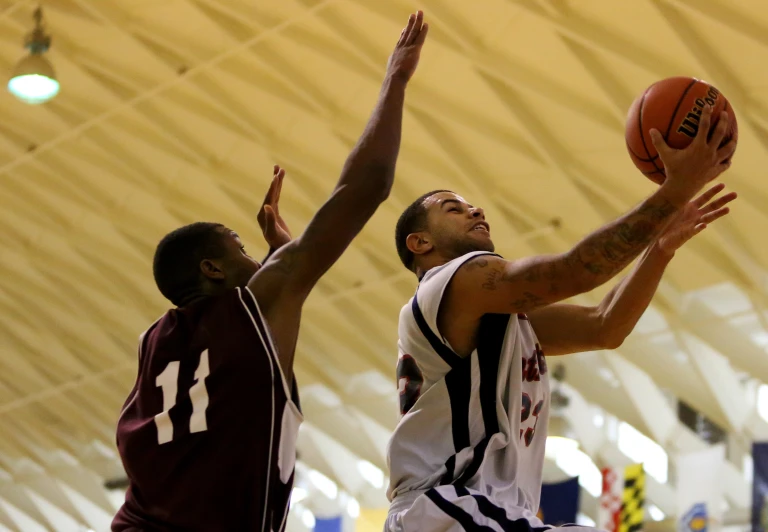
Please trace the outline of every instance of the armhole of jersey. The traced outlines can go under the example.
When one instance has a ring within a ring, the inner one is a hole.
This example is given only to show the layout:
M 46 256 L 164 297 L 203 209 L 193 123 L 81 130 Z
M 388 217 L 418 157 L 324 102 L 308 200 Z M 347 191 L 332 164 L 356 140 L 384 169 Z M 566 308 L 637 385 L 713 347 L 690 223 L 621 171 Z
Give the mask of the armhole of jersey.
M 447 288 L 455 275 L 463 265 L 479 256 L 486 255 L 501 256 L 491 252 L 474 252 L 469 256 L 461 257 L 464 259 L 454 267 L 447 280 L 444 281 L 438 295 L 437 311 L 435 311 L 434 320 L 428 320 L 424 315 L 418 302 L 418 296 L 419 290 L 424 282 L 428 282 L 429 279 L 422 280 L 417 288 L 412 300 L 412 309 L 417 325 L 432 347 L 438 354 L 449 366 L 453 367 L 463 359 L 453 351 L 439 330 L 438 325 L 438 320 L 440 308 Z
M 286 396 L 289 407 L 300 420 L 303 421 L 303 415 L 294 400 L 294 395 L 292 387 L 289 387 L 277 354 L 277 350 L 271 335 L 268 324 L 262 314 L 256 298 L 249 288 L 241 289 L 246 292 L 245 296 L 239 287 L 238 289 L 238 296 L 244 308 L 248 314 L 263 344 L 268 356 L 271 358 L 278 371 L 284 392 Z M 248 305 L 251 301 L 256 311 L 255 316 Z M 248 302 L 243 298 L 248 298 Z
M 152 325 L 139 336 L 137 352 L 137 374 L 135 383 L 130 395 L 125 404 L 118 417 L 118 423 L 127 409 L 129 408 L 134 401 L 137 395 L 137 387 L 139 379 L 142 373 L 142 366 L 144 362 L 144 354 L 146 350 L 145 345 L 149 334 L 159 322 L 163 318 L 161 317 L 156 320 Z
M 144 345 L 147 337 L 150 333 L 157 325 L 165 315 L 165 314 L 152 323 L 149 328 L 142 333 L 139 337 L 138 348 L 138 365 L 140 370 L 144 361 L 144 354 L 146 350 Z

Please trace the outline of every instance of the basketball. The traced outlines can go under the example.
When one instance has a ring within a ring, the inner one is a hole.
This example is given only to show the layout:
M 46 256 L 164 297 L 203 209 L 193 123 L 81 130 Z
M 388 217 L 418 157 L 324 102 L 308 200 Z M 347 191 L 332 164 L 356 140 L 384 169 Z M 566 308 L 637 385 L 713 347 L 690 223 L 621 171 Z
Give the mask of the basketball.
M 625 135 L 627 149 L 634 164 L 644 175 L 657 184 L 663 183 L 666 177 L 664 167 L 654 146 L 649 133 L 650 129 L 657 129 L 663 136 L 669 146 L 676 149 L 682 149 L 688 146 L 696 136 L 702 111 L 705 105 L 714 105 L 709 135 L 711 136 L 719 120 L 720 112 L 728 112 L 729 126 L 722 145 L 738 138 L 737 121 L 732 107 L 724 95 L 717 88 L 706 82 L 692 77 L 672 77 L 657 82 L 648 87 L 632 104 L 628 112 Z

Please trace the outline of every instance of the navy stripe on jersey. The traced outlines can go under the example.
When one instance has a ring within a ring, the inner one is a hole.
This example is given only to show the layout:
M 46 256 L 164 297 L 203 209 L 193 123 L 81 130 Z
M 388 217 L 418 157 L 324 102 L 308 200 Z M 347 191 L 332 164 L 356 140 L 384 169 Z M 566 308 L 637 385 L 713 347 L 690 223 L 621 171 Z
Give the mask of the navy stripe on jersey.
M 438 337 L 430 327 L 423 315 L 418 303 L 418 290 L 413 297 L 411 305 L 413 316 L 421 332 L 434 350 L 452 369 L 445 376 L 446 387 L 448 391 L 451 409 L 452 431 L 455 452 L 457 453 L 470 446 L 469 411 L 471 392 L 471 357 L 460 357 Z M 455 454 L 445 462 L 446 472 L 440 480 L 441 485 L 450 484 L 454 481 L 456 462 Z M 476 449 L 472 464 L 473 471 L 467 479 L 474 475 L 482 461 L 482 456 L 488 443 L 488 438 L 478 445 L 483 449 Z M 467 258 L 456 270 L 457 272 L 464 264 L 480 256 L 487 255 L 500 256 L 492 253 L 482 253 Z M 494 402 L 492 407 L 495 420 L 495 394 L 496 380 L 494 372 L 491 398 Z M 475 462 L 478 450 L 481 458 L 476 465 Z M 498 366 L 499 352 L 496 356 L 496 369 Z M 498 422 L 494 432 L 498 432 Z
M 550 527 L 536 528 L 531 526 L 529 522 L 524 518 L 520 518 L 513 521 L 509 519 L 504 509 L 499 507 L 482 494 L 472 494 L 471 496 L 474 498 L 482 515 L 496 522 L 506 532 L 546 532 L 552 529 Z M 456 494 L 461 497 L 470 496 L 470 493 L 465 487 L 456 486 Z
M 456 485 L 462 486 L 468 482 L 477 472 L 484 459 L 486 449 L 489 443 L 491 435 L 486 435 L 473 449 L 473 456 L 472 460 L 464 470 L 459 478 L 455 482 Z
M 441 479 L 439 483 L 441 485 L 446 485 L 452 483 L 454 479 L 455 470 L 456 462 L 456 455 L 454 454 L 448 459 L 444 465 L 446 469 L 446 472 Z
M 479 394 L 485 431 L 484 439 L 473 449 L 473 459 L 456 482 L 457 485 L 463 485 L 471 479 L 479 469 L 484 459 L 486 449 L 492 436 L 500 431 L 496 410 L 496 389 L 498 378 L 498 371 L 502 350 L 510 319 L 510 315 L 500 314 L 490 314 L 482 317 L 478 332 L 477 356 L 480 369 L 480 387 Z
M 458 356 L 453 350 L 444 343 L 441 340 L 430 327 L 424 317 L 418 304 L 418 289 L 412 300 L 412 312 L 419 329 L 428 341 L 433 349 L 447 364 L 453 368 L 462 361 L 462 357 Z M 470 256 L 458 266 L 452 275 L 454 275 L 468 262 L 480 256 L 489 255 L 500 257 L 500 255 L 489 253 L 484 253 Z M 448 286 L 452 278 L 445 284 Z
M 471 391 L 471 358 L 460 359 L 460 363 L 446 374 L 445 380 L 450 402 L 454 448 L 457 453 L 470 445 L 469 414 Z
M 482 525 L 478 525 L 474 520 L 471 514 L 442 497 L 434 488 L 425 493 L 427 497 L 441 510 L 457 522 L 468 532 L 494 532 L 492 528 Z
M 503 346 L 510 320 L 510 315 L 504 314 L 489 314 L 482 317 L 478 332 L 477 354 L 481 378 L 479 394 L 486 436 L 490 436 L 500 431 L 496 410 L 496 393 L 499 367 Z
M 463 359 L 456 354 L 446 345 L 440 340 L 428 325 L 419 307 L 418 302 L 417 294 L 415 294 L 412 300 L 412 311 L 416 322 L 419 328 L 434 350 L 449 366 L 453 368 Z

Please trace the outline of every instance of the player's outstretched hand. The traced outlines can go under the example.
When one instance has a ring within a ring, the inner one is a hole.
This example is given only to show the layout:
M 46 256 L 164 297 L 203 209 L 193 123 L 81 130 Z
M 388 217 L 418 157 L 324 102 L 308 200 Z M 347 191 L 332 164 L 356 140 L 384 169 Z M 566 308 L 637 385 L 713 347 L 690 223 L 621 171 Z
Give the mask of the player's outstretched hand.
M 721 183 L 712 187 L 692 201 L 674 218 L 657 240 L 657 246 L 663 252 L 671 255 L 689 240 L 702 231 L 710 224 L 729 213 L 729 209 L 726 205 L 738 197 L 734 191 L 714 199 L 726 186 Z
M 407 82 L 411 78 L 417 67 L 419 60 L 421 51 L 429 29 L 428 24 L 423 22 L 423 12 L 419 11 L 415 14 L 411 14 L 406 27 L 402 31 L 399 39 L 394 50 L 389 59 L 387 70 L 388 75 L 398 77 Z
M 279 210 L 279 202 L 285 171 L 278 165 L 274 165 L 273 178 L 257 217 L 258 222 L 264 237 L 271 250 L 276 250 L 292 240 L 291 234 L 287 225 L 280 215 Z
M 692 190 L 689 197 L 693 197 L 707 183 L 713 180 L 730 167 L 732 156 L 736 148 L 736 141 L 730 141 L 724 146 L 720 147 L 728 129 L 729 121 L 727 113 L 721 112 L 716 128 L 709 139 L 709 135 L 712 116 L 712 106 L 705 106 L 702 113 L 697 134 L 689 146 L 683 149 L 674 149 L 669 147 L 658 130 L 652 129 L 650 133 L 653 144 L 656 149 L 665 168 L 667 179 L 670 183 L 688 190 Z

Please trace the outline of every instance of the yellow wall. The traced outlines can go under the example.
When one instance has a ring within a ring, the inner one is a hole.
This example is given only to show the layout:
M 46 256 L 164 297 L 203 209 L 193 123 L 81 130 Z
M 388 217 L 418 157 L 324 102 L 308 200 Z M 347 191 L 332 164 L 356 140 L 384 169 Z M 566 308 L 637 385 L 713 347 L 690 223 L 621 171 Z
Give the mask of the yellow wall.
M 384 508 L 385 509 L 361 509 L 360 514 L 355 524 L 355 532 L 382 532 L 388 509 Z

